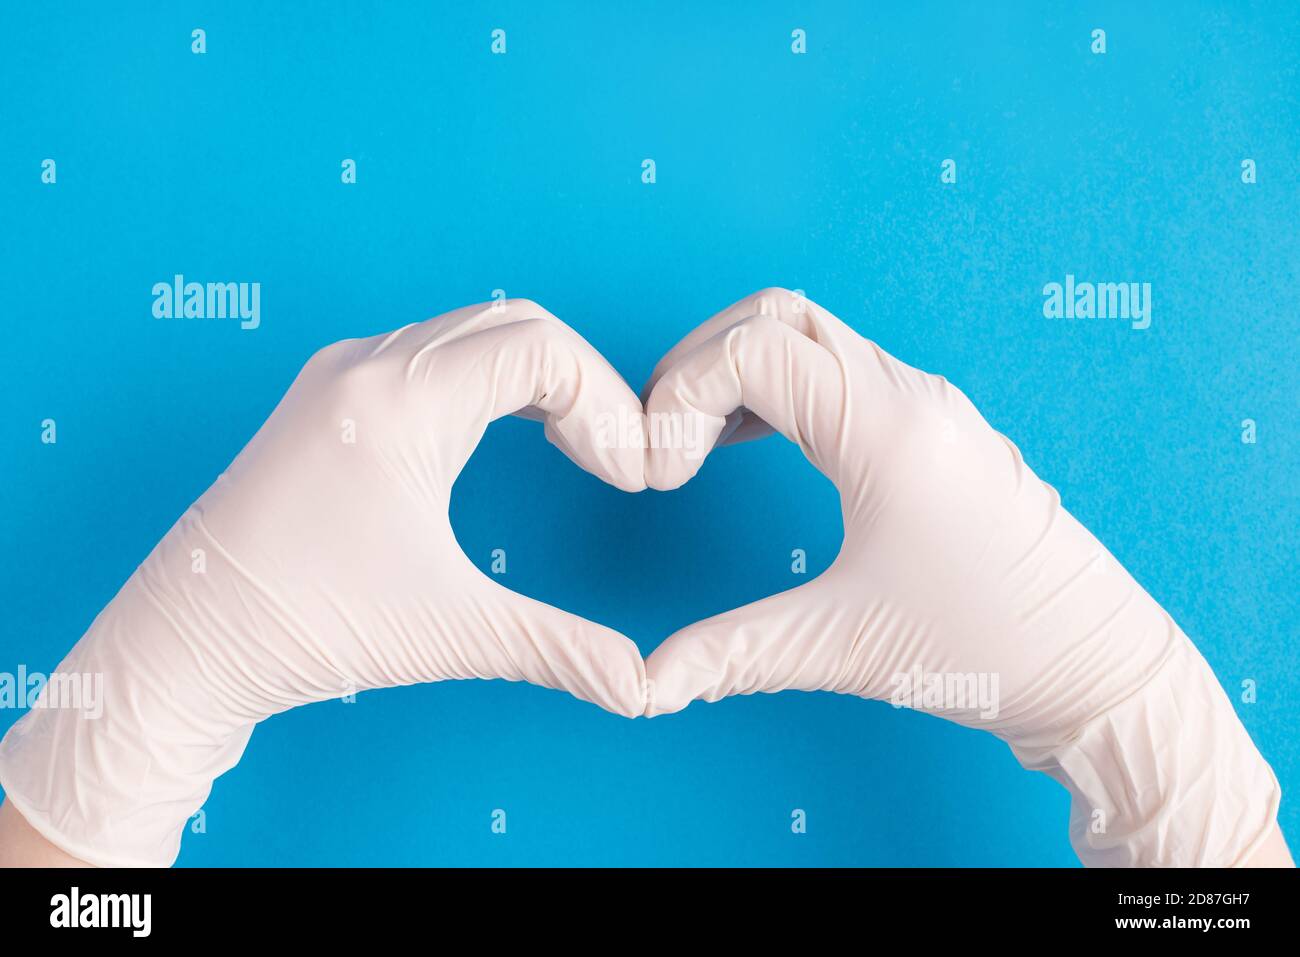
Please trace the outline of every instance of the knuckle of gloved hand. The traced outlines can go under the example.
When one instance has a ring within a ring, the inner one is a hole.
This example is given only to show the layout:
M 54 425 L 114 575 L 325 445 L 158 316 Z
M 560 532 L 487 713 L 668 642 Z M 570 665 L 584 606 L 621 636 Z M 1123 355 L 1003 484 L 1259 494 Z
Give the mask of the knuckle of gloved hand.
M 517 321 L 521 321 L 534 319 L 545 320 L 550 314 L 543 306 L 534 300 L 526 298 L 508 299 L 507 308 L 510 312 L 511 318 Z
M 564 348 L 565 340 L 564 331 L 553 322 L 543 318 L 531 318 L 519 321 L 513 344 L 515 348 L 523 348 L 530 364 L 541 366 L 544 370 L 540 377 L 542 381 L 551 381 L 552 372 L 571 350 Z
M 784 347 L 784 328 L 780 320 L 765 315 L 755 315 L 744 319 L 735 324 L 727 333 L 728 351 L 733 359 L 741 355 L 765 356 Z
M 338 366 L 347 351 L 348 344 L 355 340 L 349 339 L 344 339 L 325 345 L 312 354 L 304 365 L 304 369 L 315 371 L 327 371 Z
M 511 340 L 517 345 L 522 344 L 539 348 L 548 348 L 560 339 L 560 330 L 554 323 L 543 317 L 522 315 L 517 319 L 513 321 Z
M 760 290 L 749 297 L 750 304 L 754 306 L 756 312 L 765 315 L 778 315 L 781 309 L 794 300 L 795 294 L 789 289 L 778 286 L 770 286 Z

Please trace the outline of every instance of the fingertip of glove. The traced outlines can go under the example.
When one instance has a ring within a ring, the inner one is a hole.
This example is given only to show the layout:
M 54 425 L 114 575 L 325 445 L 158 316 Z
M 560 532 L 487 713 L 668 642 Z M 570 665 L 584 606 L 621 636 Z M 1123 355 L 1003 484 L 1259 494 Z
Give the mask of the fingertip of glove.
M 647 488 L 659 491 L 671 491 L 681 487 L 693 476 L 694 471 L 680 463 L 681 456 L 675 456 L 670 453 L 652 449 L 647 452 L 644 471 L 644 478 Z
M 675 702 L 656 694 L 656 684 L 654 679 L 647 678 L 645 689 L 645 708 L 643 714 L 646 719 L 681 712 L 691 701 Z
M 622 491 L 629 493 L 634 494 L 647 490 L 648 484 L 643 474 L 633 475 L 623 475 L 617 476 L 611 480 L 611 484 Z

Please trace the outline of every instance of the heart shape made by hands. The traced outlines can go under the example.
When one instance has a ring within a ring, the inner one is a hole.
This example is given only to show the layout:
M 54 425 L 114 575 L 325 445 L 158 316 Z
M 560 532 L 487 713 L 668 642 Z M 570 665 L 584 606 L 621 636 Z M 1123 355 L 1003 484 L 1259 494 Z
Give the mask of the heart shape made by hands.
M 693 330 L 660 360 L 643 395 L 646 483 L 651 489 L 673 489 L 691 480 L 711 448 L 778 432 L 796 444 L 841 493 L 844 531 L 842 550 L 827 571 L 805 584 L 689 626 L 668 637 L 646 660 L 646 715 L 678 711 L 694 700 L 790 689 L 822 690 L 893 701 L 1000 735 L 1028 765 L 1051 768 L 1061 747 L 1095 716 L 1127 700 L 1156 673 L 1204 692 L 1207 714 L 1200 729 L 1240 724 L 1225 717 L 1226 700 L 1186 636 L 1091 534 L 1061 508 L 1058 494 L 1033 474 L 1012 442 L 989 426 L 965 395 L 945 379 L 905 365 L 801 294 L 774 287 L 744 298 Z
M 83 722 L 76 710 L 33 708 L 5 737 L 0 759 L 7 800 L 60 823 L 59 844 L 91 863 L 154 865 L 174 860 L 184 822 L 203 802 L 214 779 L 238 760 L 256 722 L 289 708 L 370 688 L 471 677 L 516 679 L 565 690 L 619 714 L 652 716 L 732 695 L 801 688 L 885 699 L 992 732 L 1009 743 L 1022 763 L 1062 779 L 1085 811 L 1101 808 L 1109 825 L 1102 841 L 1074 842 L 1085 862 L 1235 861 L 1276 815 L 1277 786 L 1208 666 L 1178 627 L 1030 470 L 1014 445 L 988 425 L 960 389 L 897 360 L 802 295 L 770 288 L 732 305 L 690 333 L 663 358 L 640 400 L 585 340 L 533 302 L 470 307 L 381 336 L 335 343 L 311 358 L 263 428 L 154 549 L 60 665 L 63 672 L 107 675 L 101 720 Z M 519 411 L 544 420 L 547 437 L 579 465 L 623 490 L 673 489 L 690 480 L 713 447 L 777 431 L 795 443 L 840 492 L 845 536 L 835 563 L 809 583 L 691 625 L 666 639 L 646 660 L 626 636 L 504 588 L 480 572 L 459 549 L 447 514 L 451 488 L 491 420 Z M 1156 798 L 1151 810 L 1105 782 L 1153 782 L 1135 791 Z M 1161 807 L 1180 809 L 1176 842 L 1145 840 L 1167 830 Z

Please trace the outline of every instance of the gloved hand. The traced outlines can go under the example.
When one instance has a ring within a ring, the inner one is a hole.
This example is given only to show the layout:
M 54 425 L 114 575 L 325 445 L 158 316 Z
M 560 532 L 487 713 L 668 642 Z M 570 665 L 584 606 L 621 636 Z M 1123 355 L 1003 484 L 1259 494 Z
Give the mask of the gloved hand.
M 622 715 L 640 715 L 644 708 L 644 665 L 636 646 L 622 635 L 510 591 L 481 574 L 459 550 L 447 515 L 451 486 L 492 419 L 520 410 L 545 419 L 547 437 L 579 465 L 627 492 L 643 489 L 643 450 L 615 445 L 597 437 L 604 414 L 640 420 L 642 405 L 618 375 L 581 337 L 534 303 L 522 300 L 467 308 L 381 336 L 337 343 L 313 356 L 268 421 L 224 473 L 176 523 L 59 666 L 59 673 L 103 674 L 103 717 L 36 707 L 13 726 L 0 745 L 0 780 L 7 798 L 47 840 L 89 864 L 167 866 L 175 859 L 185 821 L 203 804 L 214 778 L 236 764 L 256 723 L 288 708 L 365 689 L 457 678 L 506 678 L 561 689 Z
M 1056 491 L 1035 476 L 1010 440 L 992 430 L 957 387 L 892 358 L 816 304 L 774 288 L 747 298 L 697 328 L 667 355 L 653 374 L 646 418 L 701 415 L 703 446 L 778 431 L 796 443 L 841 492 L 844 530 L 843 549 L 830 569 L 810 583 L 688 627 L 667 639 L 648 660 L 648 715 L 677 711 L 693 700 L 786 689 L 825 690 L 898 702 L 991 732 L 1006 741 L 1024 766 L 1051 774 L 1073 792 L 1071 843 L 1089 865 L 1231 865 L 1244 861 L 1274 827 L 1280 791 L 1205 661 L 1180 629 L 1092 535 L 1063 509 Z M 651 488 L 672 489 L 690 479 L 702 462 L 677 447 L 650 448 L 645 475 Z M 995 708 L 979 692 L 993 687 Z

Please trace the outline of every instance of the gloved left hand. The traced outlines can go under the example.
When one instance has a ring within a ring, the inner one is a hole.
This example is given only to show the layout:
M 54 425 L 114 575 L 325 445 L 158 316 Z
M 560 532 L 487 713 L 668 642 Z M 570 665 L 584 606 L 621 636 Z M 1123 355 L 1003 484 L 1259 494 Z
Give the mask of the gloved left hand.
M 378 337 L 336 343 L 312 357 L 270 418 L 224 473 L 175 524 L 59 666 L 58 673 L 103 674 L 103 715 L 96 719 L 75 710 L 36 707 L 13 727 L 0 745 L 0 780 L 7 798 L 47 840 L 89 864 L 163 866 L 175 860 L 184 823 L 206 800 L 213 779 L 237 763 L 256 723 L 288 708 L 365 689 L 457 678 L 506 678 L 564 690 L 627 717 L 644 712 L 646 671 L 636 645 L 619 633 L 509 591 L 480 573 L 458 548 L 448 516 L 450 488 L 492 419 L 518 411 L 544 418 L 547 437 L 577 464 L 623 490 L 644 489 L 642 447 L 600 438 L 602 421 L 640 421 L 642 404 L 610 366 L 575 332 L 533 302 L 520 300 L 470 307 Z

